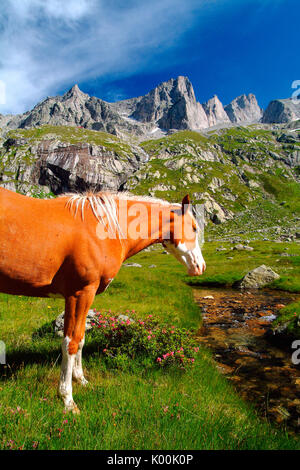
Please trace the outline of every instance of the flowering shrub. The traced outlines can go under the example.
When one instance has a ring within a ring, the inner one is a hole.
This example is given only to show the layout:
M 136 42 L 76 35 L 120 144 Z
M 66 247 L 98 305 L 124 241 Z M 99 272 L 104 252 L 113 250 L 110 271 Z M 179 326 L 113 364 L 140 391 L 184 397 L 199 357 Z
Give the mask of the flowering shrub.
M 194 363 L 195 357 L 199 350 L 197 343 L 191 331 L 171 325 L 162 324 L 151 315 L 144 319 L 131 319 L 126 315 L 113 316 L 111 313 L 107 312 L 96 312 L 94 323 L 92 323 L 92 329 L 91 334 L 93 338 L 109 363 L 115 367 L 122 368 L 128 367 L 132 360 L 138 361 L 145 366 L 150 366 L 155 364 L 159 367 L 174 366 L 184 369 Z M 125 312 L 131 316 L 136 312 Z

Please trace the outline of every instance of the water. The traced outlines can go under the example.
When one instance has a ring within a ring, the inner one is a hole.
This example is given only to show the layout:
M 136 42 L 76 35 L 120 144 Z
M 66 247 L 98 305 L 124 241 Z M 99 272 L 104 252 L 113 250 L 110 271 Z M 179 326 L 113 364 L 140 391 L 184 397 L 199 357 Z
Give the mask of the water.
M 259 412 L 268 419 L 286 427 L 290 432 L 300 432 L 300 367 L 292 363 L 291 357 L 294 350 L 287 344 L 284 349 L 278 347 L 273 340 L 274 336 L 270 332 L 270 324 L 276 317 L 276 312 L 285 305 L 299 299 L 299 296 L 279 291 L 266 290 L 254 292 L 241 292 L 233 289 L 207 288 L 195 288 L 193 292 L 197 303 L 203 312 L 203 322 L 198 334 L 200 342 L 212 350 L 219 369 L 234 385 L 243 398 L 254 402 Z

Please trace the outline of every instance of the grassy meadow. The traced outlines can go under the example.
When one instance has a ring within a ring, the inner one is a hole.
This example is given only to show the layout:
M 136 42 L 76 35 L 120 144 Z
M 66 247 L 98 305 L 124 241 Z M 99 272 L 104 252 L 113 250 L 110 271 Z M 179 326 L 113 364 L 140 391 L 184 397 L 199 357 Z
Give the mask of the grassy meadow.
M 161 368 L 156 364 L 145 368 L 135 360 L 128 366 L 113 368 L 108 366 L 95 342 L 88 334 L 83 352 L 84 367 L 89 384 L 86 389 L 74 383 L 74 398 L 81 411 L 81 415 L 66 414 L 56 392 L 58 384 L 61 356 L 59 338 L 47 333 L 47 326 L 64 308 L 63 300 L 16 297 L 0 294 L 0 339 L 6 342 L 8 367 L 1 369 L 0 392 L 0 448 L 5 449 L 202 449 L 300 449 L 300 440 L 289 435 L 257 415 L 252 405 L 243 401 L 218 370 L 210 352 L 202 347 L 193 365 L 186 370 Z M 276 287 L 293 291 L 300 291 L 299 245 L 267 242 L 253 242 L 254 252 L 230 251 L 231 244 L 223 244 L 228 251 L 216 252 L 219 243 L 206 243 L 202 250 L 207 263 L 207 270 L 202 278 L 191 280 L 173 257 L 163 254 L 161 249 L 138 254 L 133 260 L 141 264 L 141 268 L 123 267 L 109 289 L 95 300 L 93 307 L 100 311 L 110 309 L 113 315 L 121 313 L 142 319 L 150 314 L 176 327 L 198 328 L 201 323 L 201 313 L 194 302 L 192 290 L 188 283 L 231 284 L 248 270 L 263 263 L 269 265 L 283 276 Z M 283 251 L 298 255 L 293 257 L 279 257 Z M 153 263 L 157 267 L 149 268 Z

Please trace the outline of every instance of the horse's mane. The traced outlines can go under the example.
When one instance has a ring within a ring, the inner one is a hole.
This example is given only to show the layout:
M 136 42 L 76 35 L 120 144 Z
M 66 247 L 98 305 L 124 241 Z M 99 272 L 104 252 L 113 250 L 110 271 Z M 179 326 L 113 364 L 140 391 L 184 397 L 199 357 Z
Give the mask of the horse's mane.
M 177 203 L 171 203 L 162 199 L 149 196 L 134 195 L 130 193 L 126 192 L 100 191 L 102 192 L 70 193 L 64 194 L 59 197 L 66 197 L 67 201 L 66 205 L 71 211 L 75 209 L 74 216 L 79 212 L 81 213 L 82 220 L 84 220 L 85 209 L 87 205 L 89 205 L 95 218 L 104 225 L 108 224 L 109 229 L 115 231 L 120 238 L 124 238 L 118 219 L 118 210 L 116 200 L 128 200 L 140 202 L 148 202 L 165 206 L 170 206 L 177 209 L 181 208 L 181 204 Z M 191 215 L 196 219 L 198 225 L 200 226 L 199 214 L 195 213 L 195 209 L 192 205 Z M 103 221 L 105 217 L 107 221 Z
M 117 231 L 118 235 L 122 237 L 121 228 L 118 219 L 117 207 L 116 200 L 130 200 L 135 201 L 156 203 L 162 205 L 180 206 L 180 204 L 172 204 L 162 199 L 148 196 L 140 196 L 125 192 L 102 191 L 100 192 L 74 193 L 67 193 L 60 196 L 61 197 L 66 197 L 67 201 L 66 205 L 71 211 L 75 209 L 74 216 L 79 212 L 81 213 L 82 220 L 84 220 L 85 209 L 87 205 L 89 205 L 95 218 L 101 223 L 104 224 L 104 217 L 106 217 L 109 228 Z

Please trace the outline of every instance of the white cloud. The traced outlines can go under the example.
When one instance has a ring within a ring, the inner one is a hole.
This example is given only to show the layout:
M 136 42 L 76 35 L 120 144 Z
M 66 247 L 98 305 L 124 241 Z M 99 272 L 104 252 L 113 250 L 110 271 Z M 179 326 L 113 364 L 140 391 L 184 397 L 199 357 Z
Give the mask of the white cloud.
M 23 112 L 48 95 L 56 94 L 59 89 L 70 86 L 79 81 L 100 78 L 104 80 L 129 76 L 146 68 L 151 68 L 151 62 L 157 60 L 158 56 L 168 49 L 176 46 L 181 35 L 191 27 L 196 13 L 207 0 L 126 0 L 69 0 L 65 2 L 58 0 L 8 0 L 1 5 L 0 20 L 0 79 L 6 84 L 6 103 L 0 106 L 0 113 Z

